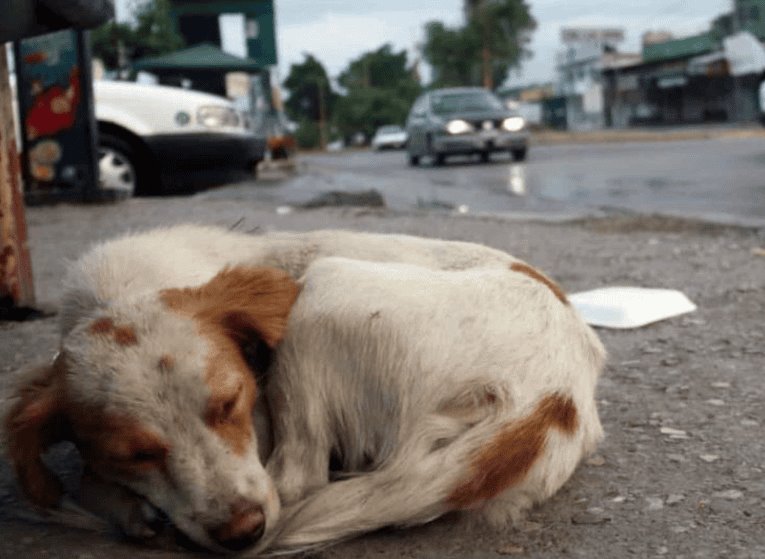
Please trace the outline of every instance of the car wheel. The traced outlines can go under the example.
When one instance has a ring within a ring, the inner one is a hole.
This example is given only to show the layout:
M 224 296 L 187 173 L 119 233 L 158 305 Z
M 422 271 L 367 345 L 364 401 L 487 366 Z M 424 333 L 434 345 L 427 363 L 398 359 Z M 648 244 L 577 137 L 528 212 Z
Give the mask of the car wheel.
M 410 166 L 418 166 L 420 161 L 420 157 L 416 155 L 410 154 L 408 156 L 408 162 Z
M 490 160 L 490 152 L 488 151 L 484 151 L 480 152 L 480 161 L 483 163 L 488 163 Z
M 434 165 L 437 166 L 443 166 L 445 163 L 445 155 L 442 153 L 436 153 L 434 156 Z
M 527 148 L 525 147 L 523 148 L 519 148 L 511 150 L 511 153 L 513 160 L 518 162 L 523 161 L 527 158 Z
M 127 197 L 132 196 L 140 191 L 143 174 L 143 167 L 141 159 L 135 149 L 131 144 L 119 137 L 107 134 L 101 134 L 99 138 L 98 160 L 99 168 L 99 184 L 102 189 L 118 191 Z

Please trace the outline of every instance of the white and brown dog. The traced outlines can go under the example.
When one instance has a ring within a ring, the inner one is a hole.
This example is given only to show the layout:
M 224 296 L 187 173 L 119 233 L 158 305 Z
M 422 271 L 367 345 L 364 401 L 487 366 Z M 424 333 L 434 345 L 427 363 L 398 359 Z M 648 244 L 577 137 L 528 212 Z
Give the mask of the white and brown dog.
M 476 509 L 496 523 L 553 494 L 603 435 L 593 397 L 605 351 L 555 283 L 536 270 L 502 252 L 475 244 L 336 231 L 252 236 L 203 227 L 181 226 L 122 238 L 95 247 L 74 264 L 68 276 L 61 314 L 61 350 L 54 363 L 28 372 L 5 417 L 5 445 L 24 491 L 35 504 L 53 508 L 61 498 L 60 486 L 41 461 L 43 451 L 58 440 L 74 441 L 87 464 L 81 502 L 136 535 L 151 533 L 135 514 L 143 498 L 166 514 L 180 531 L 212 550 L 257 552 L 305 549 L 383 527 L 424 523 L 449 511 Z

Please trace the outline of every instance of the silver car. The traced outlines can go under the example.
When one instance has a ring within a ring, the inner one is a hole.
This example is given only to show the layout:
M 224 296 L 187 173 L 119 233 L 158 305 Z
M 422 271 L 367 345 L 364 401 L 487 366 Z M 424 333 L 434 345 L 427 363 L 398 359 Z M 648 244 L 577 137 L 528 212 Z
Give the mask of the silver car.
M 451 88 L 434 90 L 424 94 L 416 100 L 408 116 L 406 128 L 409 139 L 407 145 L 408 158 L 411 165 L 418 165 L 422 156 L 429 156 L 436 165 L 442 165 L 448 155 L 459 155 L 478 154 L 483 161 L 488 161 L 491 153 L 500 151 L 509 152 L 516 161 L 525 160 L 527 153 L 529 136 L 524 119 L 506 107 L 498 97 L 489 91 L 481 88 Z

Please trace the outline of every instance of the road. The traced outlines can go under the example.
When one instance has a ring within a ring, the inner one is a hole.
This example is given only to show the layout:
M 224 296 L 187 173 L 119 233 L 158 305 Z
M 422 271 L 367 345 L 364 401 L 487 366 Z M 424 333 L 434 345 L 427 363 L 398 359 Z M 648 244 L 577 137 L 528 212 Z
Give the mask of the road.
M 567 216 L 622 210 L 644 213 L 661 213 L 756 225 L 765 225 L 765 142 L 761 139 L 718 139 L 709 140 L 576 145 L 534 146 L 527 163 L 516 164 L 500 154 L 489 165 L 467 158 L 450 160 L 446 167 L 433 167 L 427 161 L 419 168 L 407 167 L 403 152 L 378 153 L 359 151 L 301 156 L 299 175 L 280 183 L 245 183 L 204 193 L 202 197 L 250 199 L 270 204 L 300 205 L 324 192 L 376 190 L 382 194 L 388 207 L 397 210 L 408 210 L 419 207 L 460 209 L 472 213 L 510 213 Z

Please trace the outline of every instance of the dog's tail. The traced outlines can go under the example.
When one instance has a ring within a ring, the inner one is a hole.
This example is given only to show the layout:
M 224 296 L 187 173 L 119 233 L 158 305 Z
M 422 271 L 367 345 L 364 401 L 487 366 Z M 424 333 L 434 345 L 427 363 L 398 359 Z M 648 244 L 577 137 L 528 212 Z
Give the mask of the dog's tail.
M 407 526 L 425 523 L 451 511 L 480 508 L 488 501 L 508 492 L 509 501 L 503 499 L 502 505 L 512 515 L 555 490 L 570 476 L 581 456 L 582 425 L 572 400 L 562 395 L 553 394 L 520 411 L 516 418 L 511 420 L 493 417 L 479 423 L 445 446 L 423 452 L 425 440 L 417 443 L 418 448 L 402 452 L 383 469 L 329 484 L 285 511 L 277 531 L 261 546 L 274 554 L 306 551 L 363 533 L 390 526 Z

